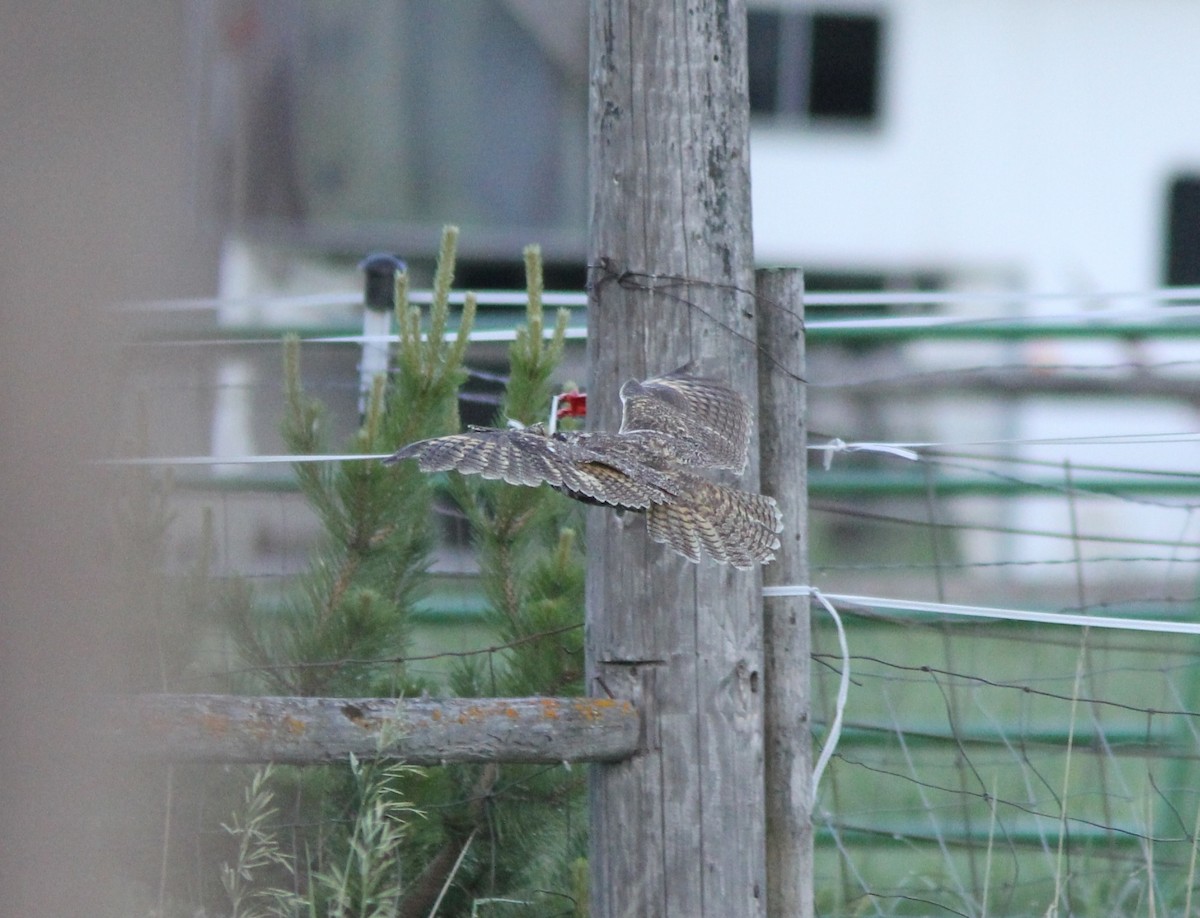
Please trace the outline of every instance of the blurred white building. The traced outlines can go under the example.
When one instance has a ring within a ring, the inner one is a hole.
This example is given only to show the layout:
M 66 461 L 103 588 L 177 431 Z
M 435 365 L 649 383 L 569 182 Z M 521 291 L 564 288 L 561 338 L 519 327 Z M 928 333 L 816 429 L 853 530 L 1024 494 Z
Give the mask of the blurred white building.
M 1036 290 L 1109 291 L 1200 280 L 1200 126 L 1194 88 L 1200 84 L 1200 6 L 1190 0 L 776 0 L 750 0 L 753 220 L 760 261 L 803 265 L 815 282 L 830 274 L 861 281 L 998 284 Z M 480 263 L 511 261 L 524 243 L 537 238 L 567 276 L 586 256 L 587 0 L 492 0 L 462 5 L 423 0 L 325 5 L 225 1 L 196 16 L 197 58 L 208 63 L 198 111 L 214 142 L 203 152 L 208 176 L 222 192 L 224 220 L 239 237 L 319 252 L 356 254 L 390 244 L 409 255 L 426 248 L 446 221 L 462 225 L 464 254 Z
M 779 18 L 842 16 L 878 22 L 878 47 L 862 42 L 858 51 L 878 75 L 877 98 L 852 116 L 762 118 L 754 124 L 752 153 L 756 248 L 761 259 L 857 271 L 867 266 L 901 272 L 927 267 L 954 276 L 993 278 L 1033 290 L 1123 290 L 1200 280 L 1200 122 L 1194 90 L 1200 75 L 1194 40 L 1200 33 L 1200 6 L 1186 0 L 1146 3 L 1135 0 L 971 0 L 898 0 L 884 2 L 755 5 Z M 1173 245 L 1176 261 L 1173 277 L 1166 271 Z M 792 65 L 803 72 L 803 56 Z
M 810 290 L 988 291 L 1012 296 L 929 308 L 960 316 L 1078 313 L 1147 303 L 1106 298 L 1105 293 L 1200 283 L 1200 53 L 1200 2 L 1180 0 L 750 0 L 749 43 L 754 243 L 759 263 L 801 266 Z M 419 285 L 443 223 L 462 226 L 458 281 L 471 288 L 520 287 L 520 250 L 531 240 L 544 246 L 548 288 L 581 289 L 587 252 L 587 0 L 498 0 L 461 4 L 430 0 L 297 4 L 276 0 L 197 5 L 194 39 L 204 78 L 199 83 L 200 162 L 226 236 L 221 293 L 233 298 L 327 288 L 367 251 L 389 249 L 408 259 Z M 1030 392 L 982 407 L 963 392 L 946 386 L 900 400 L 813 389 L 813 426 L 846 438 L 964 442 L 1195 429 L 1195 407 L 1184 397 L 1131 398 L 1116 372 L 1112 397 L 1070 401 Z M 835 381 L 977 366 L 1127 368 L 1131 372 L 1194 356 L 1197 342 L 1158 340 L 927 342 L 895 348 L 813 350 L 815 378 Z M 1153 468 L 1195 467 L 1200 455 L 1187 445 L 1098 455 L 1093 448 L 1013 447 L 1014 457 Z M 1098 501 L 1077 506 L 1082 530 L 1118 525 L 1152 534 L 1181 528 L 1151 508 L 1128 519 L 1128 505 Z M 237 403 L 243 383 L 227 386 L 215 429 L 229 453 L 258 426 Z M 1009 524 L 1062 531 L 1063 498 L 1009 503 Z M 1073 550 L 1007 537 L 972 549 L 976 556 Z M 288 322 L 287 314 L 254 313 L 241 298 L 228 322 Z M 223 368 L 239 380 L 258 378 L 244 361 Z M 1071 294 L 1078 298 L 1031 300 L 1034 293 Z

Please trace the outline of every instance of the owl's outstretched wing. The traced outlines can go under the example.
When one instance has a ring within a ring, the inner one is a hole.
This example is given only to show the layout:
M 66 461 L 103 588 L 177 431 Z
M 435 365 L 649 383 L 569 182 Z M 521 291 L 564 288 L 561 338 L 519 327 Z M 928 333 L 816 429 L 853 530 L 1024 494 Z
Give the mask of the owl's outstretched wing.
M 715 380 L 692 375 L 688 366 L 669 373 L 643 381 L 629 380 L 621 388 L 622 411 L 621 434 L 648 432 L 665 435 L 661 441 L 668 457 L 687 465 L 734 470 L 740 474 L 746 467 L 753 420 L 745 397 Z
M 723 486 L 695 476 L 687 476 L 692 479 L 685 495 L 667 503 L 652 505 L 647 516 L 647 529 L 651 538 L 666 545 L 693 562 L 700 560 L 702 550 L 718 562 L 729 563 L 739 569 L 748 569 L 774 559 L 774 550 L 780 547 L 779 534 L 783 529 L 781 516 L 773 498 Z
M 550 435 L 540 428 L 482 429 L 416 442 L 401 449 L 384 462 L 414 459 L 423 472 L 456 471 L 525 486 L 548 484 L 579 500 L 646 512 L 648 535 L 695 562 L 704 554 L 743 570 L 771 560 L 780 544 L 781 518 L 774 499 L 721 485 L 691 473 L 686 467 L 730 469 L 742 473 L 747 463 L 752 421 L 747 399 L 715 380 L 693 375 L 687 366 L 676 371 L 640 382 L 631 380 L 621 388 L 622 420 L 620 432 L 560 432 Z
M 645 510 L 655 501 L 669 500 L 673 496 L 652 482 L 640 481 L 601 461 L 602 457 L 570 438 L 550 437 L 537 428 L 522 429 L 482 429 L 420 441 L 404 447 L 383 462 L 390 464 L 406 459 L 415 459 L 422 472 L 454 471 L 531 487 L 546 483 L 579 499 L 628 509 Z

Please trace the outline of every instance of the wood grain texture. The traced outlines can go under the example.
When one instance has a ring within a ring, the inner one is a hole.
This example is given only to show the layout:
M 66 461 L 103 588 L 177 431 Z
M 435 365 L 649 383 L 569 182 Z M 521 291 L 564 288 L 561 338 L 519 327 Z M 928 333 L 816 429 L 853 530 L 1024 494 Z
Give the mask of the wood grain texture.
M 427 699 L 271 697 L 212 695 L 136 695 L 112 700 L 100 721 L 112 746 L 131 755 L 186 762 L 319 764 L 346 760 L 351 753 L 362 759 L 389 757 L 422 766 L 453 762 L 543 763 L 609 761 L 628 757 L 636 750 L 640 733 L 639 713 L 627 702 L 585 698 Z
M 619 385 L 693 362 L 697 372 L 721 379 L 748 398 L 757 415 L 757 359 L 749 178 L 744 5 L 714 0 L 593 0 L 591 21 L 591 298 L 589 306 L 589 425 L 610 430 L 619 418 Z M 761 608 L 760 574 L 707 563 L 690 564 L 648 540 L 641 515 L 590 514 L 588 535 L 588 691 L 631 700 L 645 716 L 645 750 L 632 760 L 592 768 L 592 915 L 605 916 L 752 916 L 765 914 Z M 756 440 L 741 487 L 757 489 Z
M 768 904 L 769 918 L 811 918 L 813 911 L 813 879 L 811 809 L 812 767 L 810 723 L 810 598 L 788 597 L 764 600 L 764 709 Z M 775 496 L 787 524 L 775 562 L 764 569 L 764 585 L 807 584 L 807 426 L 802 272 L 792 269 L 770 269 L 756 272 L 756 287 L 759 298 L 759 339 L 764 352 L 759 364 L 759 395 L 763 431 L 760 451 L 762 488 Z

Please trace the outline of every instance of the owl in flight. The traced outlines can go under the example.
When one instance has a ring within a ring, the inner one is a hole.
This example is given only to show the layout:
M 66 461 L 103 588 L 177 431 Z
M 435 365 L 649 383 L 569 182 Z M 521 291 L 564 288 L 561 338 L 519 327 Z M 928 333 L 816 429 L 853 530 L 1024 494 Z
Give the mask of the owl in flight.
M 747 464 L 752 422 L 749 406 L 742 396 L 714 380 L 692 375 L 688 366 L 642 382 L 629 380 L 621 387 L 622 417 L 619 432 L 548 432 L 540 425 L 516 429 L 473 428 L 463 433 L 425 440 L 403 447 L 384 462 L 416 459 L 421 472 L 454 471 L 526 486 L 548 484 L 575 499 L 588 503 L 646 513 L 649 537 L 697 563 L 702 549 L 715 560 L 744 570 L 773 559 L 783 524 L 774 498 L 720 485 L 697 474 L 691 469 L 729 469 L 741 475 Z

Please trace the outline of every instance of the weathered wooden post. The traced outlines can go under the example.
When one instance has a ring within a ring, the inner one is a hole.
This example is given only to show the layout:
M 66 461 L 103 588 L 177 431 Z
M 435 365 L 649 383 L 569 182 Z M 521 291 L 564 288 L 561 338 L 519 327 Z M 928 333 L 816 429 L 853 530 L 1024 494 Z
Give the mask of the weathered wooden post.
M 769 597 L 764 603 L 764 705 L 768 918 L 810 918 L 813 912 L 812 809 L 812 766 L 810 728 L 810 604 L 808 596 Z M 802 272 L 794 269 L 769 269 L 756 272 L 756 288 L 759 298 L 759 340 L 762 348 L 759 366 L 760 415 L 763 430 L 760 454 L 763 491 L 775 496 L 787 524 L 775 561 L 764 570 L 765 586 L 808 584 L 806 431 L 805 350 Z
M 593 0 L 591 16 L 591 301 L 589 310 L 590 422 L 612 430 L 619 420 L 618 388 L 625 379 L 659 373 L 696 359 L 706 373 L 724 378 L 756 404 L 758 388 L 748 152 L 745 8 L 739 0 Z M 723 917 L 765 915 L 761 588 L 759 575 L 709 563 L 693 566 L 648 540 L 639 516 L 595 512 L 589 522 L 588 656 L 590 692 L 633 700 L 644 716 L 643 750 L 629 761 L 592 767 L 592 915 Z M 753 461 L 740 485 L 756 488 L 758 471 Z

